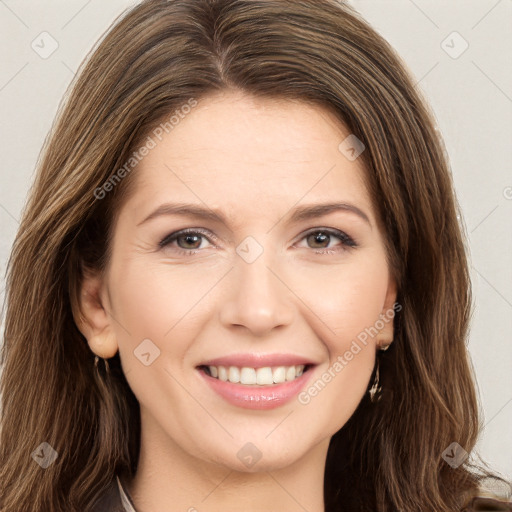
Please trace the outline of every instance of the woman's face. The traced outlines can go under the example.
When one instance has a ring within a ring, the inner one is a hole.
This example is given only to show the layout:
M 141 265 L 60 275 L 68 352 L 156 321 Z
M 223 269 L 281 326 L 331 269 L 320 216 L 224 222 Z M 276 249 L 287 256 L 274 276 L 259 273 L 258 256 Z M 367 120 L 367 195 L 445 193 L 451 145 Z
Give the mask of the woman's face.
M 362 162 L 341 144 L 350 135 L 330 112 L 298 102 L 259 100 L 231 91 L 203 99 L 168 133 L 164 133 L 134 171 L 134 192 L 120 210 L 114 232 L 112 258 L 99 290 L 106 314 L 99 338 L 90 345 L 99 354 L 98 339 L 102 339 L 102 354 L 119 350 L 124 373 L 141 406 L 142 430 L 163 448 L 171 446 L 197 459 L 247 471 L 274 469 L 292 464 L 335 433 L 347 422 L 365 393 L 374 364 L 377 341 L 392 341 L 392 309 L 397 294 L 387 264 L 382 232 L 364 182 Z M 303 208 L 335 203 L 347 205 L 338 209 L 312 212 Z M 224 382 L 228 379 L 264 383 L 247 384 Z M 174 238 L 168 236 L 186 229 L 192 233 Z M 300 377 L 301 364 L 309 365 Z

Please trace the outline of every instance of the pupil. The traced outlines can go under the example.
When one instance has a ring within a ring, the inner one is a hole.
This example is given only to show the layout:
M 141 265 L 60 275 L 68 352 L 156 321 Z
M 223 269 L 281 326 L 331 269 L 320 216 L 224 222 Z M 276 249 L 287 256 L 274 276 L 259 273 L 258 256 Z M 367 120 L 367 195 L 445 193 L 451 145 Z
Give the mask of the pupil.
M 311 235 L 315 241 L 315 243 L 319 243 L 320 245 L 325 242 L 329 235 L 321 232 L 314 234 Z M 320 238 L 320 242 L 319 240 Z
M 189 243 L 194 244 L 194 241 L 190 242 L 190 239 L 196 239 L 200 238 L 196 235 L 183 235 L 182 239 L 183 238 L 184 238 L 186 242 L 184 243 L 189 244 Z M 197 240 L 196 241 L 197 243 Z

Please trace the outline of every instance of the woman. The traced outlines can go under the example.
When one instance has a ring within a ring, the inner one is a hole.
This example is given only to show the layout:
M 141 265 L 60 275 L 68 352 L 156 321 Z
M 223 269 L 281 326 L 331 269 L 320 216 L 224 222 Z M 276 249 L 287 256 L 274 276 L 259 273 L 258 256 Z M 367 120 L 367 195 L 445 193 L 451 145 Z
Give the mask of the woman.
M 198 510 L 425 511 L 479 510 L 482 502 L 496 510 L 512 510 L 510 504 L 480 497 L 482 478 L 493 474 L 469 462 L 478 434 L 478 407 L 466 346 L 471 297 L 467 261 L 449 169 L 430 112 L 392 48 L 349 7 L 334 1 L 240 0 L 148 0 L 133 8 L 109 30 L 80 72 L 47 143 L 9 263 L 5 333 L 3 350 L 0 511 Z

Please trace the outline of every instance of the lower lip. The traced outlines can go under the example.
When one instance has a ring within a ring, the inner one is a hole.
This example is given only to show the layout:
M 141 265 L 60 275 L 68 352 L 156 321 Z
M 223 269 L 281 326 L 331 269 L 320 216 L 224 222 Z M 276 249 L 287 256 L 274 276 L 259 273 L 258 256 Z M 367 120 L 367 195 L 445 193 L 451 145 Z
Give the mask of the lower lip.
M 306 384 L 309 379 L 314 367 L 312 367 L 300 376 L 291 381 L 280 384 L 276 384 L 269 386 L 243 385 L 221 380 L 207 375 L 204 370 L 198 369 L 199 372 L 211 388 L 229 403 L 242 408 L 264 410 L 276 408 L 286 403 L 299 393 Z

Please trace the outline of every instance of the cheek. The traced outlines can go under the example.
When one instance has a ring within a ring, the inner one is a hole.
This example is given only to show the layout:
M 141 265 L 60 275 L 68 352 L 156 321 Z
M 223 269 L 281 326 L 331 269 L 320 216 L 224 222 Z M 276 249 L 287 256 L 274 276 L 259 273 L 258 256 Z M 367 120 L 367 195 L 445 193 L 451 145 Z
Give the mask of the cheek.
M 310 325 L 317 325 L 316 334 L 326 348 L 329 362 L 321 367 L 310 384 L 299 397 L 299 403 L 305 407 L 310 415 L 318 419 L 319 424 L 326 425 L 331 435 L 344 425 L 355 411 L 367 388 L 375 363 L 375 326 L 384 308 L 388 289 L 388 270 L 382 259 L 376 257 L 357 261 L 316 272 L 315 288 L 311 286 L 311 275 L 302 275 L 300 286 L 303 300 L 313 310 L 308 315 Z
M 344 264 L 320 267 L 313 270 L 296 273 L 294 291 L 297 290 L 297 294 L 311 310 L 311 316 L 316 315 L 321 321 L 321 338 L 331 352 L 337 354 L 345 352 L 353 339 L 375 325 L 384 309 L 389 282 L 387 266 L 383 256 L 369 253 L 368 257 L 349 260 Z
M 123 369 L 130 386 L 140 403 L 152 411 L 157 411 L 161 404 L 161 395 L 154 390 L 165 390 L 169 403 L 178 404 L 183 398 L 182 388 L 173 380 L 172 375 L 183 370 L 184 360 L 194 341 L 198 336 L 203 325 L 201 321 L 204 304 L 208 302 L 205 295 L 212 287 L 213 281 L 207 270 L 198 266 L 194 269 L 178 265 L 169 265 L 155 259 L 150 263 L 147 257 L 134 257 L 118 262 L 111 274 L 110 285 L 112 300 L 114 323 Z M 178 429 L 178 421 L 173 428 Z
M 157 333 L 161 336 L 165 321 L 169 322 L 168 312 L 172 309 L 172 291 L 165 287 L 165 281 L 156 272 L 152 272 L 150 267 L 131 263 L 118 268 L 117 275 L 112 283 L 113 297 L 112 301 L 118 321 L 135 337 L 141 336 L 148 337 Z
M 140 400 L 143 396 L 150 380 L 154 382 L 149 388 L 158 388 L 157 376 L 147 370 L 180 372 L 188 368 L 190 356 L 195 341 L 199 338 L 207 320 L 212 317 L 213 310 L 221 301 L 218 294 L 223 286 L 216 286 L 226 269 L 213 269 L 205 265 L 190 265 L 168 264 L 156 259 L 150 262 L 145 258 L 139 257 L 119 265 L 111 277 L 112 303 L 114 307 L 115 329 L 124 372 L 127 376 L 133 369 L 129 381 Z M 164 387 L 170 385 L 165 380 L 168 374 L 164 372 Z M 145 362 L 149 362 L 149 367 L 144 366 Z M 147 399 L 151 401 L 151 395 Z
M 181 319 L 186 319 L 188 323 L 194 316 L 195 307 L 208 292 L 213 283 L 212 274 L 205 266 L 198 266 L 193 269 L 178 265 L 166 264 L 157 260 L 149 262 L 140 257 L 119 265 L 112 277 L 111 286 L 114 295 L 112 301 L 119 320 L 132 336 L 155 337 L 163 340 L 172 336 L 169 332 L 177 325 L 182 326 Z

